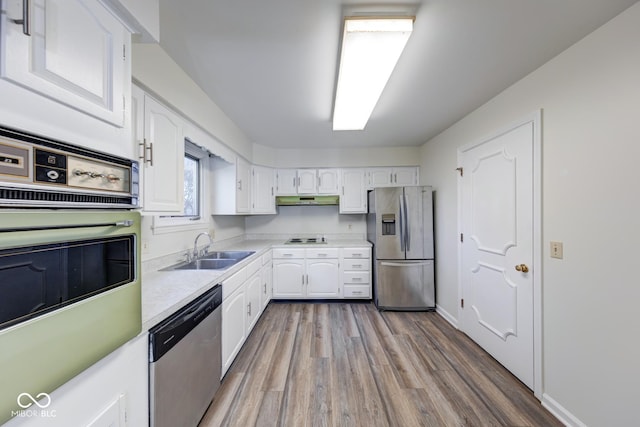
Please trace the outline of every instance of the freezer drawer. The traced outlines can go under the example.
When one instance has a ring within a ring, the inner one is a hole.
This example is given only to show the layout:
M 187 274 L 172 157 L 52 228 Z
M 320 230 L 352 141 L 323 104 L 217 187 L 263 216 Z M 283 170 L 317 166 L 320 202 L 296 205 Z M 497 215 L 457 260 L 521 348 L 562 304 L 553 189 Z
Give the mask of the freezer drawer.
M 376 306 L 381 309 L 414 311 L 435 309 L 434 260 L 407 261 L 385 260 L 377 260 L 375 267 L 375 296 Z

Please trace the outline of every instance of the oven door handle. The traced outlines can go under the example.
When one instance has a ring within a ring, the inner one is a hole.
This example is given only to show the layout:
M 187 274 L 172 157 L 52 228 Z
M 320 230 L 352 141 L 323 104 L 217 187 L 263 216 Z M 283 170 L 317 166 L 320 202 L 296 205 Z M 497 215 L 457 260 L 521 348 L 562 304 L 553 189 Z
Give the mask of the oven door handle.
M 90 224 L 68 225 L 62 225 L 25 227 L 7 228 L 0 228 L 0 233 L 14 232 L 37 231 L 51 230 L 66 229 L 89 228 L 104 227 L 129 227 L 133 226 L 134 222 L 133 220 L 124 220 L 120 221 L 108 223 Z

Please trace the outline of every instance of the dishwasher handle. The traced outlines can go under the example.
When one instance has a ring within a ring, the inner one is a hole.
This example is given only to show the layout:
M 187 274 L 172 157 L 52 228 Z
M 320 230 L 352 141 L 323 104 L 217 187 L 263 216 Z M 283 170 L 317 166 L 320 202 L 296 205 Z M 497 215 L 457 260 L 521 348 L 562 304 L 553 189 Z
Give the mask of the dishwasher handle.
M 221 285 L 216 285 L 215 287 L 186 306 L 156 326 L 149 330 L 150 362 L 155 362 L 165 354 L 192 330 L 222 304 L 222 289 Z

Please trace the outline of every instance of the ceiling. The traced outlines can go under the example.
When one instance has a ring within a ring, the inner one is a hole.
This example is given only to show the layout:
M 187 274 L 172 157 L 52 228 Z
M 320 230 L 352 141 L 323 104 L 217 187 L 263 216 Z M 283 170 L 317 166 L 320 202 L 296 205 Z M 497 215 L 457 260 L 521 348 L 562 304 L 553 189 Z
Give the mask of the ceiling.
M 167 52 L 254 143 L 280 148 L 399 146 L 421 145 L 589 33 L 633 4 L 636 0 L 430 0 L 415 1 L 416 15 L 414 31 L 364 131 L 332 131 L 331 120 L 344 7 L 372 8 L 372 5 L 407 5 L 394 0 L 380 2 L 349 0 L 278 0 L 260 1 L 238 0 L 160 0 L 161 45 Z

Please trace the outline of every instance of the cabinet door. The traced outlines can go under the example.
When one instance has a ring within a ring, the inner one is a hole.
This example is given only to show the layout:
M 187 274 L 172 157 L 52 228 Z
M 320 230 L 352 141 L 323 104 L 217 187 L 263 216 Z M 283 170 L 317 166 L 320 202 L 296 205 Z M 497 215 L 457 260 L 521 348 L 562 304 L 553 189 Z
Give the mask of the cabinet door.
M 307 285 L 307 291 L 306 296 L 309 298 L 337 298 L 340 294 L 340 282 L 339 263 L 338 259 L 307 259 L 306 263 Z
M 340 213 L 367 213 L 367 203 L 365 183 L 365 169 L 342 169 L 342 186 L 340 198 Z
M 245 301 L 247 317 L 246 328 L 247 326 L 247 336 L 256 323 L 262 310 L 261 295 L 262 297 L 262 279 L 260 273 L 258 272 L 247 281 L 245 287 L 246 291 Z
M 250 213 L 250 164 L 239 156 L 236 161 L 236 209 L 237 213 Z
M 183 124 L 181 119 L 174 113 L 150 97 L 145 95 L 145 147 L 147 158 L 143 168 L 144 180 L 144 213 L 179 214 L 183 211 L 184 197 L 183 193 L 184 149 Z
M 237 290 L 223 301 L 222 306 L 222 361 L 223 365 L 222 372 L 222 376 L 226 373 L 243 344 L 247 335 L 246 321 L 247 321 L 245 298 L 245 289 L 244 286 Z
M 396 186 L 413 186 L 418 185 L 417 168 L 413 167 L 403 167 L 399 168 L 393 168 L 393 184 Z
M 302 259 L 277 259 L 273 261 L 273 298 L 300 298 L 304 297 L 304 281 L 305 261 Z
M 274 184 L 274 176 L 273 169 L 260 166 L 252 166 L 251 169 L 252 178 L 251 193 L 252 204 L 251 213 L 258 214 L 272 214 L 276 213 L 275 205 Z
M 297 169 L 297 194 L 317 194 L 317 178 L 316 169 Z
M 23 27 L 10 21 L 16 19 L 22 19 L 22 2 L 6 2 L 8 11 L 2 21 L 3 44 L 0 48 L 3 78 L 73 108 L 120 127 L 125 125 L 125 105 L 124 88 L 130 78 L 129 63 L 125 56 L 130 44 L 130 36 L 122 24 L 97 0 L 32 0 L 30 16 L 31 36 L 23 35 Z
M 338 169 L 318 169 L 317 172 L 318 187 L 317 188 L 317 194 L 329 194 L 334 195 L 339 194 L 339 180 L 340 175 Z
M 385 187 L 392 186 L 392 177 L 393 177 L 391 168 L 372 168 L 368 169 L 369 183 L 369 188 Z
M 262 282 L 262 294 L 261 301 L 264 310 L 268 304 L 271 299 L 273 291 L 272 287 L 273 281 L 273 262 L 268 262 L 270 263 L 264 265 L 261 270 Z
M 180 118 L 174 113 L 148 96 L 145 96 L 145 111 L 144 126 L 146 159 L 143 170 L 144 180 L 144 213 L 177 214 L 183 213 L 183 186 L 184 152 L 183 124 Z
M 297 194 L 297 171 L 294 169 L 278 169 L 276 172 L 276 195 L 293 195 Z

